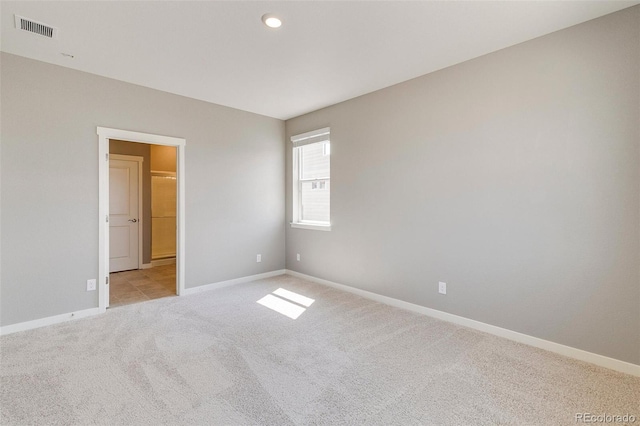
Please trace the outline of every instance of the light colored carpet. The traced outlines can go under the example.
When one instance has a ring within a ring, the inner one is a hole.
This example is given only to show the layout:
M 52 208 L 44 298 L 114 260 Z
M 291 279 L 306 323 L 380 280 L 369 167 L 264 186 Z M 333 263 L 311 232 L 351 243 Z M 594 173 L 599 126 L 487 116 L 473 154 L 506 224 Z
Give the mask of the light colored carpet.
M 640 378 L 621 374 L 479 332 L 367 300 L 354 295 L 287 276 L 279 277 L 189 296 L 155 300 L 110 310 L 104 315 L 1 337 L 0 423 L 4 425 L 53 424 L 209 425 L 260 424 L 277 425 L 300 424 L 435 424 L 458 425 L 485 424 L 575 424 L 575 413 L 633 414 L 640 419 Z M 316 300 L 295 321 L 256 302 L 281 287 Z

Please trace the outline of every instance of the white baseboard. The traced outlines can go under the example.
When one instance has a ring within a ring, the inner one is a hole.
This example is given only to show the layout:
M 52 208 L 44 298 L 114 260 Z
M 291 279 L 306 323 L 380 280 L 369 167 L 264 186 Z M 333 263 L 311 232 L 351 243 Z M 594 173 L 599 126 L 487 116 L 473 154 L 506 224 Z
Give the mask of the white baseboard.
M 42 327 L 92 316 L 105 312 L 97 307 L 79 311 L 57 315 L 0 327 L 0 335 L 5 335 L 13 333 Z M 201 286 L 185 289 L 182 295 L 194 294 L 199 292 L 217 289 L 230 286 L 249 282 L 285 274 L 286 270 L 282 269 L 254 275 L 243 277 Z M 172 259 L 174 263 L 176 259 Z
M 17 332 L 38 328 L 51 325 L 74 320 L 93 316 L 102 313 L 101 309 L 96 307 L 79 311 L 57 315 L 29 321 L 9 325 L 0 327 L 0 335 L 5 335 Z
M 143 263 L 140 269 L 149 269 L 153 267 L 154 266 L 150 263 L 145 264 Z
M 249 282 L 272 277 L 282 275 L 286 273 L 286 270 L 282 269 L 254 275 L 242 277 L 234 279 L 219 282 L 190 288 L 186 288 L 181 295 L 188 295 L 197 293 L 205 291 L 213 290 L 230 286 Z
M 176 263 L 176 259 L 175 257 L 173 258 L 153 260 L 152 260 L 150 264 L 150 267 L 154 267 L 167 265 L 174 264 Z M 143 264 L 143 269 L 145 269 L 144 266 Z
M 546 340 L 463 317 L 385 296 L 311 276 L 287 269 L 286 274 L 351 293 L 382 303 L 467 327 L 555 353 L 624 373 L 640 377 L 640 365 L 630 363 Z

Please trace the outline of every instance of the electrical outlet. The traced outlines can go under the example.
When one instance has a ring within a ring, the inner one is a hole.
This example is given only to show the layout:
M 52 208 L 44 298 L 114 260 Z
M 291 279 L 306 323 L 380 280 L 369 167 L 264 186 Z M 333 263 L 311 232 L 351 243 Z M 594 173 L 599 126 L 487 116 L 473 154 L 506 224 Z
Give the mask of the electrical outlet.
M 301 257 L 299 253 L 297 253 L 296 257 L 297 261 L 300 261 Z
M 439 282 L 439 293 L 441 294 L 445 294 L 446 296 L 447 291 L 447 287 L 446 289 L 447 284 L 444 282 Z
M 258 262 L 261 262 L 261 254 L 257 254 L 256 261 L 256 262 L 260 263 Z
M 88 281 L 87 279 L 87 284 L 86 291 L 95 291 L 96 289 L 96 279 L 89 279 Z

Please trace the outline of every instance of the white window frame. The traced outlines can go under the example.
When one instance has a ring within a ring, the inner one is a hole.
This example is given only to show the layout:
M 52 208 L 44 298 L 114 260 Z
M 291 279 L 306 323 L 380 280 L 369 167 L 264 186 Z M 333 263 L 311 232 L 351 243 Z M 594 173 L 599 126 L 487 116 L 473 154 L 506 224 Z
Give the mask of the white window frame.
M 293 179 L 293 195 L 292 199 L 293 211 L 293 219 L 290 225 L 294 228 L 327 231 L 331 231 L 331 220 L 328 222 L 322 222 L 302 220 L 302 207 L 301 198 L 302 184 L 306 182 L 321 181 L 328 181 L 330 186 L 330 172 L 328 177 L 308 179 L 302 179 L 302 167 L 300 154 L 302 146 L 318 143 L 330 143 L 330 127 L 320 129 L 297 135 L 291 137 L 292 146 L 292 158 L 293 168 L 292 173 Z M 324 155 L 330 155 L 330 144 L 329 148 Z

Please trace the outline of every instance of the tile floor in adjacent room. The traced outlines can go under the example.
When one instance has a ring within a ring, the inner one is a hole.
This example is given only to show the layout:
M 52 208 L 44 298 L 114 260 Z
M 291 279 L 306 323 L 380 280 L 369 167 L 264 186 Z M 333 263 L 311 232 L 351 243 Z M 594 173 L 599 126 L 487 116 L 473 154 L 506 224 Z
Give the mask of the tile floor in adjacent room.
M 118 272 L 110 274 L 110 308 L 171 296 L 176 296 L 176 265 L 175 264 L 154 267 L 149 269 Z

